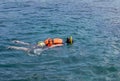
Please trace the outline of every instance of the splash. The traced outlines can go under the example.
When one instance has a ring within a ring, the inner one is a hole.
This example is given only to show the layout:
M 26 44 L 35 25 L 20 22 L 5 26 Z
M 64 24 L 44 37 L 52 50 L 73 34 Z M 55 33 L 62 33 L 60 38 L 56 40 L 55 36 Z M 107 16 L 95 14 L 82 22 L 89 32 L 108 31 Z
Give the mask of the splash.
M 35 48 L 37 49 L 32 49 L 28 51 L 28 55 L 32 56 L 41 55 L 43 51 L 47 50 L 49 48 Z

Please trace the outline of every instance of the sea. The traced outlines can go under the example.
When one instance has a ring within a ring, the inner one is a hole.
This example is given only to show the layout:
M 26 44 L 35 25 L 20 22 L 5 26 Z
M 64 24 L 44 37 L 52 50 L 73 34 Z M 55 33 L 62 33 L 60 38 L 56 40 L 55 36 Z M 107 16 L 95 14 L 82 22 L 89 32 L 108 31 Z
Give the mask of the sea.
M 120 81 L 120 0 L 0 0 L 0 81 Z M 27 42 L 34 46 L 38 41 L 42 41 L 48 38 L 62 38 L 65 42 L 67 37 L 73 37 L 74 43 L 70 45 L 65 44 L 64 46 L 52 48 L 43 51 L 39 54 L 29 54 L 28 52 L 17 50 L 12 49 L 8 49 L 9 46 L 21 46 L 25 47 L 24 45 L 16 44 L 11 41 L 17 40 Z

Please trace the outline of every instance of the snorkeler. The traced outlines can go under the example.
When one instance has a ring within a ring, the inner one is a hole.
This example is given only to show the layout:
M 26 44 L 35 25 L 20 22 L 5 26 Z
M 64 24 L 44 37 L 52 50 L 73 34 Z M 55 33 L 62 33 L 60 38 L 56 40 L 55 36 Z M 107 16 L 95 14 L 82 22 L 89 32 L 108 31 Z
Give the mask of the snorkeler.
M 24 45 L 29 46 L 29 48 L 25 47 L 9 46 L 8 48 L 11 49 L 21 50 L 29 52 L 33 52 L 34 54 L 33 50 L 34 51 L 37 49 L 42 49 L 46 48 L 46 49 L 55 47 L 62 46 L 65 44 L 72 44 L 73 42 L 72 36 L 71 36 L 67 38 L 65 42 L 64 43 L 63 39 L 59 38 L 52 38 L 54 39 L 50 38 L 49 38 L 43 41 L 39 41 L 36 45 L 32 46 L 31 45 L 31 44 L 20 41 L 16 40 L 12 42 Z M 31 46 L 31 47 L 30 48 L 30 46 Z

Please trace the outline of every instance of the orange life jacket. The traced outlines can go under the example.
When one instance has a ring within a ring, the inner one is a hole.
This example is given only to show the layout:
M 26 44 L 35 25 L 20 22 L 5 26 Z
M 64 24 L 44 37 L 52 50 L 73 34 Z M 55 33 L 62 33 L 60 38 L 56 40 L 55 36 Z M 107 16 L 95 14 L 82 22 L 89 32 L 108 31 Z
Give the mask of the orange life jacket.
M 49 47 L 53 45 L 59 44 L 63 44 L 63 40 L 59 38 L 55 38 L 53 39 L 49 38 L 45 40 L 44 43 L 47 44 L 45 45 Z

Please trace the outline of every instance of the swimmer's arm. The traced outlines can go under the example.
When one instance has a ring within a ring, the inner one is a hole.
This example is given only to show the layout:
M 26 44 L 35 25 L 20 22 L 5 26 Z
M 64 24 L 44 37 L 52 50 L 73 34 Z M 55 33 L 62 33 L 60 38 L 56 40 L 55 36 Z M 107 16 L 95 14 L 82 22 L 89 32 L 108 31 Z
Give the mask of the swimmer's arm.
M 63 44 L 56 44 L 58 45 L 53 45 L 48 48 L 51 48 L 58 47 L 59 46 L 63 46 Z

